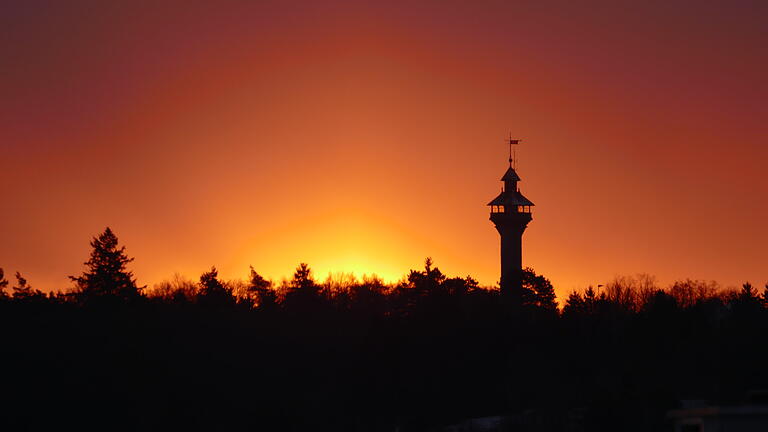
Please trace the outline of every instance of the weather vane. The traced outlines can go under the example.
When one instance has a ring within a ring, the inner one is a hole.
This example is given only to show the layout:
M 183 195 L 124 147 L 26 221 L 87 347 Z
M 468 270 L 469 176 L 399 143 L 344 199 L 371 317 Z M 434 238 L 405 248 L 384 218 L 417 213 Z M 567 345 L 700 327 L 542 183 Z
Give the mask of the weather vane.
M 516 169 L 516 161 L 517 163 L 516 153 L 512 146 L 514 145 L 518 145 L 521 141 L 520 139 L 512 139 L 512 136 L 510 132 L 510 135 L 508 139 L 509 149 L 509 162 L 510 168 Z M 513 161 L 515 164 L 515 166 L 513 166 Z

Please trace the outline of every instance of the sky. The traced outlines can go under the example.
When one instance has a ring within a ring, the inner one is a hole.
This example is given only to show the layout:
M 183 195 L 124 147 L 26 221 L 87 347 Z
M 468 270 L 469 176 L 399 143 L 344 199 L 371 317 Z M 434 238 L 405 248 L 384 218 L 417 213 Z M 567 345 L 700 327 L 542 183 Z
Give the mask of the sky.
M 4 1 L 0 7 L 0 266 L 9 274 L 19 270 L 36 289 L 55 290 L 71 287 L 66 276 L 80 274 L 90 251 L 89 240 L 109 225 L 136 260 L 130 265 L 140 284 L 151 285 L 179 273 L 194 278 L 215 264 L 224 280 L 246 277 L 249 265 L 270 279 L 289 277 L 299 262 L 308 262 L 319 279 L 337 272 L 373 273 L 396 282 L 429 255 L 448 276 L 472 276 L 489 286 L 499 278 L 499 240 L 485 204 L 497 195 L 507 163 L 506 136 L 522 139 L 517 162 L 521 191 L 537 205 L 523 240 L 523 263 L 551 279 L 559 296 L 624 275 L 649 272 L 663 284 L 685 278 L 715 280 L 724 286 L 768 283 L 768 178 L 765 167 L 768 162 L 768 1 L 486 1 L 358 2 L 292 1 L 197 1 Z

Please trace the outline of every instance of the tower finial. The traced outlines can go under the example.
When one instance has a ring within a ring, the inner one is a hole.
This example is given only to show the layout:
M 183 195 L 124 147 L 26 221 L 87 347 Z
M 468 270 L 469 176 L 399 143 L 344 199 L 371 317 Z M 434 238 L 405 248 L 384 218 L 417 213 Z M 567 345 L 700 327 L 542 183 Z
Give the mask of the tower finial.
M 512 136 L 510 131 L 509 140 L 508 138 L 509 150 L 509 164 L 510 168 L 517 168 L 513 166 L 513 161 L 516 162 L 516 153 L 513 149 L 512 145 L 517 145 L 519 144 L 521 140 L 517 139 L 512 139 Z

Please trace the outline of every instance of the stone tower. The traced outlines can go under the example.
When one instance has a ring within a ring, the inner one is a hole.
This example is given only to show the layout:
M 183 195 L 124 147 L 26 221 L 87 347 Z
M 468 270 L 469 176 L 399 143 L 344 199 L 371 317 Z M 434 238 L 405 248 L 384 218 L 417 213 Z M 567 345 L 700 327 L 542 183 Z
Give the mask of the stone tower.
M 518 183 L 521 179 L 515 171 L 513 164 L 512 152 L 510 150 L 509 167 L 501 179 L 504 183 L 501 193 L 488 204 L 491 209 L 490 219 L 494 224 L 501 237 L 501 270 L 500 285 L 502 297 L 513 305 L 519 305 L 521 301 L 522 289 L 522 236 L 528 224 L 532 220 L 531 209 L 534 204 L 520 193 Z M 519 141 L 510 139 L 510 148 Z

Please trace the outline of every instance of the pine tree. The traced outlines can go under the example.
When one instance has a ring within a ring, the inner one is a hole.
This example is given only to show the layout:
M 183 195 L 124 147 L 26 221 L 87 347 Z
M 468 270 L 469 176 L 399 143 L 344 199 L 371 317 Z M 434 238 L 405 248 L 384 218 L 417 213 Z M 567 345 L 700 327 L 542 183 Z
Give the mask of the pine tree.
M 307 290 L 305 289 L 313 290 L 317 289 L 314 279 L 312 275 L 310 267 L 305 263 L 300 263 L 296 269 L 293 278 L 290 282 L 291 289 L 299 290 L 300 289 Z
M 200 278 L 200 290 L 198 296 L 198 301 L 203 305 L 216 308 L 230 306 L 234 304 L 235 300 L 229 287 L 218 279 L 218 270 L 213 266 L 210 271 L 202 274 Z
M 272 283 L 264 278 L 256 272 L 252 266 L 250 268 L 250 277 L 248 290 L 255 298 L 258 308 L 263 310 L 270 309 L 274 309 L 277 305 L 277 298 L 276 293 L 272 287 Z
M 735 309 L 738 313 L 750 315 L 756 314 L 758 310 L 762 307 L 762 300 L 756 289 L 748 282 L 747 282 L 742 285 L 742 290 L 733 300 L 734 311 Z
M 747 301 L 752 301 L 758 298 L 757 292 L 751 283 L 745 282 L 742 286 L 742 290 L 739 295 L 742 300 Z
M 4 272 L 2 268 L 0 268 L 0 298 L 5 298 L 9 295 L 5 292 L 5 288 L 8 286 L 9 282 L 4 276 Z
M 586 304 L 584 299 L 580 293 L 574 290 L 574 291 L 570 293 L 568 298 L 563 309 L 563 315 L 565 316 L 584 315 L 586 308 Z
M 108 226 L 104 232 L 90 242 L 92 249 L 90 259 L 84 263 L 87 269 L 81 276 L 70 276 L 71 280 L 75 282 L 78 296 L 85 300 L 100 298 L 115 298 L 123 300 L 131 300 L 139 298 L 142 294 L 143 287 L 138 287 L 132 272 L 127 270 L 127 264 L 133 261 L 133 258 L 128 258 L 125 252 L 125 247 L 118 247 L 118 238 Z
M 762 300 L 763 304 L 764 307 L 768 308 L 768 283 L 766 283 L 764 289 L 762 296 Z M 0 277 L 1 279 L 1 275 L 0 273 Z
M 17 281 L 16 285 L 12 287 L 13 293 L 13 299 L 23 299 L 30 298 L 36 296 L 43 296 L 43 293 L 32 289 L 31 285 L 29 285 L 26 279 L 17 271 L 15 274 L 15 277 Z
M 446 279 L 446 276 L 435 266 L 431 257 L 425 258 L 424 271 L 411 270 L 408 276 L 408 282 L 415 291 L 418 296 L 425 296 L 435 294 L 440 290 L 441 286 Z
M 283 305 L 289 310 L 293 310 L 299 312 L 307 312 L 319 310 L 323 302 L 320 291 L 320 287 L 314 280 L 310 267 L 305 263 L 300 263 L 295 272 L 292 279 L 288 282 Z
M 522 285 L 523 291 L 523 305 L 533 306 L 550 311 L 557 311 L 557 305 L 556 296 L 551 282 L 544 276 L 536 274 L 532 268 L 525 268 L 523 271 Z

